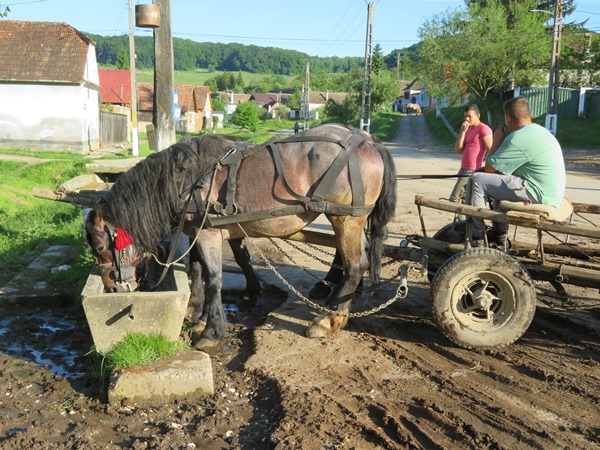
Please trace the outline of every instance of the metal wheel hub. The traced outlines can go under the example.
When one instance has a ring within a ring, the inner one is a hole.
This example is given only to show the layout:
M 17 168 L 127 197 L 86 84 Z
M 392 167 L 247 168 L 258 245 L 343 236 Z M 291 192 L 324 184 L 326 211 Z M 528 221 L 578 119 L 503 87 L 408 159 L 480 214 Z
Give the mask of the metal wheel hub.
M 452 312 L 457 321 L 466 329 L 478 332 L 488 331 L 492 328 L 499 328 L 509 321 L 515 308 L 515 293 L 509 281 L 503 276 L 493 272 L 484 271 L 464 277 L 457 282 L 452 291 Z

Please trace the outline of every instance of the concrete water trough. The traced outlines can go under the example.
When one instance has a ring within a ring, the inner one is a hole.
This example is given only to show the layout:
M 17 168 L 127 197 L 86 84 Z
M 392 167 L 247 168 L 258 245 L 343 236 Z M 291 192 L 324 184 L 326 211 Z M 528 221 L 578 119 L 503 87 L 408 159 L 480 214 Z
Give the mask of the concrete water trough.
M 169 270 L 168 277 L 164 282 L 173 290 L 148 292 L 140 291 L 116 293 L 105 293 L 101 279 L 96 269 L 91 272 L 82 293 L 82 303 L 91 332 L 96 351 L 100 353 L 106 353 L 129 333 L 162 334 L 172 341 L 178 340 L 186 311 L 190 293 L 187 275 L 183 264 L 176 264 Z

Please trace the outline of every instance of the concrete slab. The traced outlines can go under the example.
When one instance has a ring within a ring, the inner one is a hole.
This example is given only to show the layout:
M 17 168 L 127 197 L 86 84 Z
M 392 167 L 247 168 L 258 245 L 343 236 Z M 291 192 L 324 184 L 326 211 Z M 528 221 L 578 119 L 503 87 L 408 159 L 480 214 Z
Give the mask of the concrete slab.
M 115 371 L 112 375 L 108 393 L 108 399 L 110 404 L 119 405 L 125 399 L 147 406 L 161 404 L 175 397 L 188 397 L 194 395 L 213 395 L 214 387 L 211 361 L 209 355 L 203 352 L 193 351 L 186 351 L 172 357 L 156 361 L 150 365 L 142 367 L 132 367 Z
M 129 333 L 162 334 L 172 341 L 178 340 L 186 311 L 190 293 L 187 275 L 184 266 L 179 264 L 174 267 L 169 274 L 171 286 L 176 287 L 172 291 L 105 293 L 100 277 L 96 271 L 92 271 L 82 293 L 82 302 L 97 352 L 106 353 Z
M 0 289 L 0 302 L 7 301 L 18 303 L 30 302 L 37 305 L 55 305 L 65 303 L 71 300 L 72 296 L 76 294 L 70 286 L 59 286 L 47 282 L 51 274 L 68 269 L 76 253 L 75 246 L 50 246 L 23 271 L 6 285 Z
M 87 169 L 96 174 L 120 174 L 129 170 L 144 158 L 140 157 L 135 158 L 117 159 L 96 160 L 94 163 L 87 164 L 86 167 Z

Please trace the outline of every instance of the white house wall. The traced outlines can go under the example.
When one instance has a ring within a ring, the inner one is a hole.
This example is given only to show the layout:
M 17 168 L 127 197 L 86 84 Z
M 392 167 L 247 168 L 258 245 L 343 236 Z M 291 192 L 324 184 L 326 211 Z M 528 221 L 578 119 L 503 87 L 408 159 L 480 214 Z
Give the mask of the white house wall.
M 99 73 L 96 56 L 95 46 L 90 44 L 88 47 L 87 58 L 85 67 L 84 72 L 84 80 L 85 80 L 97 86 L 100 86 Z
M 40 85 L 9 83 L 0 85 L 0 146 L 5 148 L 9 147 L 61 151 L 71 151 L 85 153 L 99 146 L 99 94 L 97 90 L 81 85 L 56 85 L 52 84 Z

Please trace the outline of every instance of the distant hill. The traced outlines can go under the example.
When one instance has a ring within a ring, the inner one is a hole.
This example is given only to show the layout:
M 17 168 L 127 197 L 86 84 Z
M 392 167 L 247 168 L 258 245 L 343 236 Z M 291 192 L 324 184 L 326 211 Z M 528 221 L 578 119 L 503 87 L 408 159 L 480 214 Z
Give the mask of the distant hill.
M 311 73 L 346 73 L 364 66 L 364 58 L 358 57 L 313 57 L 301 52 L 270 47 L 263 47 L 233 43 L 229 44 L 202 42 L 193 41 L 189 39 L 173 38 L 174 60 L 175 70 L 185 71 L 199 68 L 230 72 L 243 71 L 253 73 L 269 73 L 277 75 L 297 76 L 303 73 L 306 67 L 306 60 L 310 59 L 311 63 L 310 67 Z M 128 36 L 104 36 L 93 34 L 88 34 L 96 43 L 97 60 L 100 65 L 107 65 L 116 66 L 118 61 L 128 61 L 129 47 Z M 149 36 L 135 36 L 136 66 L 141 69 L 153 67 L 154 49 L 153 38 Z

